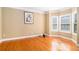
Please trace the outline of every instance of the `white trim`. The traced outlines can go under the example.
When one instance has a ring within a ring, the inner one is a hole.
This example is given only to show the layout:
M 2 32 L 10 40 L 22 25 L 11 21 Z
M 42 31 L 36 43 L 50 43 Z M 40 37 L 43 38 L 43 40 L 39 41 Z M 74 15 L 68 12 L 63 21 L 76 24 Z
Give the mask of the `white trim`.
M 66 14 L 60 15 L 61 17 L 66 16 L 71 16 L 72 14 L 73 13 L 70 13 Z
M 72 34 L 76 35 L 78 34 L 74 32 L 74 22 L 75 14 L 77 14 L 77 12 L 73 12 L 75 13 L 72 13 Z
M 51 19 L 51 31 L 58 32 L 58 16 L 52 16 Z M 53 17 L 56 17 L 57 19 L 57 29 L 53 29 Z
M 77 46 L 77 41 L 74 40 L 74 39 L 66 37 L 59 35 L 48 35 L 50 36 L 59 37 L 64 38 L 70 40 L 72 40 Z
M 43 34 L 36 34 L 34 35 L 30 35 L 18 37 L 12 38 L 8 38 L 0 39 L 0 43 L 4 41 L 15 40 L 24 39 L 22 38 L 27 38 L 34 37 L 42 35 Z
M 71 24 L 72 16 L 71 18 L 72 14 L 68 13 L 70 14 L 61 15 L 60 18 L 60 30 L 61 32 L 72 33 L 71 31 L 72 29 L 71 28 Z M 61 17 L 65 17 L 63 16 L 70 16 L 70 30 L 69 31 L 61 30 Z
M 49 9 L 48 7 L 45 8 L 44 6 L 42 10 L 42 7 L 41 10 L 39 6 L 39 8 L 37 7 L 32 8 L 34 7 L 11 7 L 9 8 L 13 8 L 26 11 L 35 12 L 41 13 L 48 14 L 48 11 L 52 11 L 50 10 L 54 11 L 55 14 L 57 10 L 59 13 L 59 11 L 63 11 L 71 8 L 65 7 L 67 8 L 63 8 L 55 9 L 56 8 L 52 9 L 53 8 Z M 44 10 L 43 11 L 43 9 L 44 9 Z

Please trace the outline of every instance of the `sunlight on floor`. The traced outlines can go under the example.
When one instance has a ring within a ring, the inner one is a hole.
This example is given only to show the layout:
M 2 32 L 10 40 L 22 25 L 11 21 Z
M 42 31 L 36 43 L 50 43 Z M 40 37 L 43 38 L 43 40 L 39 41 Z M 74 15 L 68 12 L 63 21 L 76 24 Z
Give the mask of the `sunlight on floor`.
M 56 38 L 52 44 L 52 51 L 70 51 L 70 47 L 66 44 L 61 42 L 56 41 Z

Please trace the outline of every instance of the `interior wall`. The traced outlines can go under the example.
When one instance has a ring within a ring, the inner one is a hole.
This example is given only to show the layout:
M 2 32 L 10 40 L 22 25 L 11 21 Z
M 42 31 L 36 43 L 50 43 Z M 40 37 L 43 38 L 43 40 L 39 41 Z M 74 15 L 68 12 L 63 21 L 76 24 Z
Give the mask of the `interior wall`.
M 0 40 L 2 37 L 2 8 L 0 6 Z
M 77 19 L 77 42 L 79 46 L 79 6 L 77 9 L 77 16 L 78 14 Z
M 58 12 L 53 11 L 49 11 L 48 14 L 38 13 L 33 13 L 34 17 L 34 23 L 32 24 L 24 24 L 24 11 L 16 9 L 10 8 L 2 8 L 3 16 L 3 36 L 2 34 L 3 38 L 13 37 L 22 36 L 36 34 L 40 34 L 44 33 L 48 34 L 52 35 L 50 34 L 54 35 L 58 35 L 65 36 L 71 38 L 72 38 L 72 33 L 64 33 L 57 31 L 59 32 L 51 32 L 50 28 L 49 30 L 50 26 L 50 21 L 48 21 L 52 18 L 50 17 L 53 16 L 59 15 L 57 16 L 64 15 L 70 13 L 72 13 L 72 9 L 68 9 L 63 11 L 56 11 Z M 74 35 L 73 38 L 75 37 Z M 74 9 L 73 10 L 74 12 Z
M 48 24 L 49 26 L 48 21 L 48 14 L 45 14 L 45 33 L 48 34 L 49 33 L 48 30 Z
M 3 15 L 3 38 L 13 37 L 22 36 L 36 34 L 40 34 L 44 33 L 45 28 L 43 27 L 45 27 L 44 22 L 45 24 L 45 15 L 42 13 L 33 13 L 34 19 L 34 23 L 32 24 L 24 24 L 24 11 L 11 8 L 4 8 L 2 9 Z
M 50 25 L 49 22 L 50 24 L 49 18 L 50 20 L 50 13 L 49 11 L 46 15 L 45 13 L 45 32 L 46 34 L 50 34 L 51 33 L 49 27 L 50 29 Z
M 60 15 L 71 14 L 72 14 L 72 9 L 75 9 L 73 8 L 68 8 L 70 9 L 66 9 L 59 11 Z

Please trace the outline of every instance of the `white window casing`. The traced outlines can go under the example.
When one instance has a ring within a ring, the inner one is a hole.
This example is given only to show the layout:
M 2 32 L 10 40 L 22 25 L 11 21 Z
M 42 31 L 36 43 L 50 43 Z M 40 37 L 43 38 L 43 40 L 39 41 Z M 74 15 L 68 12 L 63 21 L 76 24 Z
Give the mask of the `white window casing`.
M 61 16 L 52 16 L 52 18 L 51 18 L 51 23 L 50 23 L 51 24 L 51 30 L 52 32 L 58 32 L 59 31 L 60 32 L 70 33 L 74 35 L 77 35 L 77 33 L 73 31 L 75 31 L 76 28 L 76 31 L 77 31 L 77 28 L 73 26 L 77 26 L 77 23 L 75 23 L 75 14 L 77 14 L 77 12 L 71 14 L 61 15 Z M 62 21 L 62 17 L 63 17 L 63 21 Z M 67 17 L 67 19 L 65 17 Z M 76 25 L 73 24 L 76 24 Z M 78 17 L 76 16 L 76 17 Z M 65 18 L 65 19 L 64 18 Z M 69 19 L 68 18 L 69 18 Z M 68 27 L 69 27 L 69 28 Z
M 51 23 L 52 21 L 51 26 L 52 24 L 51 29 L 52 27 L 51 31 L 53 31 L 57 32 L 58 30 L 58 16 L 52 16 L 52 17 L 51 21 L 52 19 Z
M 61 15 L 60 18 L 60 32 L 62 32 L 71 33 L 71 21 L 72 17 L 71 19 L 71 14 L 67 14 L 65 15 Z M 67 19 L 63 19 L 61 18 L 66 18 L 67 16 Z M 69 19 L 68 20 L 68 18 L 69 18 Z M 63 20 L 63 21 L 62 22 L 62 20 Z M 68 29 L 68 27 L 69 27 L 69 28 Z
M 76 34 L 78 33 L 74 31 L 77 31 L 77 27 L 76 28 L 75 25 L 77 26 L 77 22 L 77 18 L 76 18 L 77 17 L 77 13 L 75 12 L 76 13 L 72 13 L 72 34 L 78 35 Z M 75 18 L 75 16 L 76 14 L 76 16 Z M 75 21 L 76 21 L 76 22 L 75 23 Z

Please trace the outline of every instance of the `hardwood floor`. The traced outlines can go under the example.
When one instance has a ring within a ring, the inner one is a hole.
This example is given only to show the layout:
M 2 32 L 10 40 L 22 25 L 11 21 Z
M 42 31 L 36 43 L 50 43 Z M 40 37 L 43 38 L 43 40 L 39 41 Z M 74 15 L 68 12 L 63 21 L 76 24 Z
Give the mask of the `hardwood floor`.
M 40 37 L 27 38 L 16 40 L 5 41 L 1 43 L 0 44 L 0 51 L 77 51 L 78 49 L 75 43 L 70 40 L 65 39 L 58 37 L 48 37 L 48 36 L 44 38 L 45 37 L 38 36 Z

